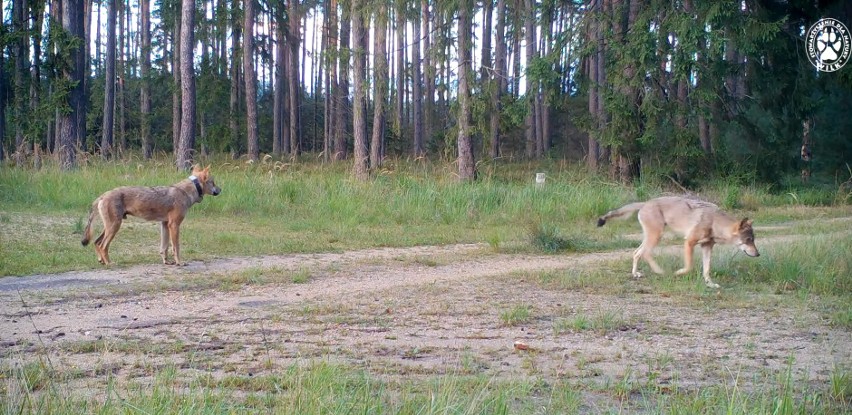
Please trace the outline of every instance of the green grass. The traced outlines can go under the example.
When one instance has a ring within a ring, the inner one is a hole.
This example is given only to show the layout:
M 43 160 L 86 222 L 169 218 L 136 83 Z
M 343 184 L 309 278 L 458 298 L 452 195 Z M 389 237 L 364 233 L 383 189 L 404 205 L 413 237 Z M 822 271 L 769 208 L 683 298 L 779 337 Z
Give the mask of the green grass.
M 612 311 L 605 311 L 589 315 L 581 312 L 569 318 L 560 318 L 554 321 L 553 326 L 554 334 L 558 335 L 568 332 L 573 332 L 594 331 L 600 333 L 604 333 L 624 327 L 628 322 L 621 313 L 617 313 Z
M 329 252 L 374 247 L 486 242 L 497 250 L 523 243 L 540 252 L 587 251 L 627 246 L 616 237 L 621 231 L 638 229 L 632 221 L 598 230 L 594 226 L 596 216 L 623 203 L 663 193 L 669 189 L 645 179 L 638 188 L 613 185 L 579 167 L 553 161 L 483 165 L 482 179 L 474 183 L 457 183 L 451 165 L 390 159 L 375 178 L 365 183 L 352 180 L 348 163 L 324 164 L 311 161 L 283 164 L 268 160 L 254 164 L 216 159 L 209 161 L 213 175 L 224 192 L 218 197 L 209 196 L 191 209 L 181 231 L 182 259 L 192 261 L 221 257 L 308 252 Z M 169 185 L 183 179 L 186 174 L 175 171 L 170 160 L 162 159 L 145 162 L 132 157 L 130 161 L 93 161 L 72 172 L 61 173 L 52 164 L 37 171 L 0 166 L 0 225 L 3 229 L 0 247 L 0 275 L 22 275 L 98 268 L 92 247 L 80 247 L 81 235 L 91 202 L 105 190 L 124 185 L 146 186 Z M 821 197 L 790 197 L 789 192 L 773 194 L 762 188 L 736 188 L 724 183 L 702 191 L 708 199 L 748 210 L 758 226 L 818 215 L 825 217 L 849 216 L 848 200 L 838 200 L 832 190 L 796 190 Z M 158 262 L 159 225 L 130 218 L 124 224 L 110 251 L 116 267 Z M 545 187 L 535 187 L 532 179 L 535 171 L 546 171 L 549 179 Z M 818 211 L 802 208 L 811 205 L 835 205 Z M 101 231 L 97 218 L 94 232 Z
M 466 375 L 460 371 L 424 378 L 388 380 L 349 366 L 317 360 L 307 364 L 297 364 L 261 375 L 246 373 L 214 377 L 203 373 L 181 378 L 179 367 L 167 365 L 157 370 L 153 377 L 120 383 L 107 374 L 107 380 L 96 388 L 88 387 L 85 393 L 68 385 L 81 377 L 79 373 L 64 373 L 50 369 L 47 364 L 39 363 L 4 368 L 1 372 L 5 382 L 0 391 L 3 413 L 29 414 L 220 413 L 284 413 L 317 414 L 361 413 L 378 414 L 486 414 L 579 413 L 585 400 L 593 402 L 597 411 L 708 414 L 799 414 L 804 413 L 843 414 L 850 409 L 849 371 L 837 367 L 830 375 L 833 382 L 825 389 L 818 389 L 794 377 L 791 370 L 767 376 L 754 387 L 747 387 L 736 373 L 722 383 L 687 389 L 660 387 L 653 378 L 645 379 L 629 369 L 621 378 L 600 384 L 557 380 L 547 381 L 533 377 L 526 379 L 478 374 Z
M 500 312 L 500 320 L 504 326 L 518 326 L 531 320 L 532 316 L 531 307 L 526 305 L 517 305 L 511 308 Z

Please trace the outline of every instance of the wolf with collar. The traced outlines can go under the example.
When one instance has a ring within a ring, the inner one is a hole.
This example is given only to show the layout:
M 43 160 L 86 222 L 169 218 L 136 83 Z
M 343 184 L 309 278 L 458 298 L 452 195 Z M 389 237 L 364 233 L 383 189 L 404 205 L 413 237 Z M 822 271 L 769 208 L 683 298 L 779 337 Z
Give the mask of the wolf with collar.
M 181 265 L 179 241 L 179 228 L 188 210 L 193 204 L 201 202 L 205 194 L 216 196 L 222 191 L 216 185 L 213 177 L 209 172 L 209 166 L 203 169 L 195 164 L 189 177 L 171 186 L 145 187 L 121 187 L 105 192 L 92 203 L 82 241 L 83 246 L 88 245 L 91 237 L 91 226 L 96 212 L 98 212 L 104 224 L 104 231 L 96 238 L 94 243 L 99 262 L 105 265 L 110 265 L 109 246 L 127 215 L 131 215 L 150 221 L 159 221 L 161 225 L 161 239 L 160 252 L 164 265 Z M 167 259 L 170 241 L 173 248 L 174 262 Z

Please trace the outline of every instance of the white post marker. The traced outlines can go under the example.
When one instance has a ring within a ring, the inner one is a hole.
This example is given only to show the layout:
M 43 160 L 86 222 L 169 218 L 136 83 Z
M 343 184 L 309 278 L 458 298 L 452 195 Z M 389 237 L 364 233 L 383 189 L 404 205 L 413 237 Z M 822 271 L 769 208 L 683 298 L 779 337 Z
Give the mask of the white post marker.
M 542 173 L 536 173 L 535 178 L 535 182 L 537 187 L 542 187 L 545 183 L 546 176 L 545 173 L 541 172 Z

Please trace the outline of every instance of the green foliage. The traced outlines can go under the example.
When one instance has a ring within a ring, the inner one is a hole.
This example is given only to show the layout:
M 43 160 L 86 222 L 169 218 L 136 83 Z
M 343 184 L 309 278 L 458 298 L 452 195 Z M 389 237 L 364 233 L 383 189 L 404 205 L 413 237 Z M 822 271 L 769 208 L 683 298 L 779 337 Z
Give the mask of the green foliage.
M 536 249 L 546 253 L 553 253 L 573 249 L 573 244 L 568 240 L 560 236 L 557 227 L 548 225 L 543 223 L 534 223 L 529 226 L 529 236 L 532 246 Z
M 507 326 L 517 326 L 529 322 L 532 317 L 531 314 L 531 307 L 526 305 L 518 305 L 506 310 L 500 312 L 500 319 L 503 324 Z

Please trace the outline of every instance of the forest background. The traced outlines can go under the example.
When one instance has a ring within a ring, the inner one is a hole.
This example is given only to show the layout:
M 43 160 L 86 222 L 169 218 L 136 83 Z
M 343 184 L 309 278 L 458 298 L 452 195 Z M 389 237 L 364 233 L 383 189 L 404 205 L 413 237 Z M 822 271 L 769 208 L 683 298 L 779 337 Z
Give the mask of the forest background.
M 835 185 L 849 178 L 852 83 L 852 68 L 821 74 L 807 60 L 804 36 L 809 26 L 824 16 L 852 23 L 852 3 L 839 1 L 706 1 L 556 0 L 442 1 L 297 0 L 286 2 L 242 0 L 4 0 L 0 86 L 0 159 L 18 166 L 41 165 L 43 157 L 53 157 L 67 170 L 93 155 L 107 159 L 172 154 L 179 169 L 210 153 L 257 161 L 264 153 L 284 161 L 308 153 L 324 161 L 351 160 L 355 177 L 366 178 L 390 155 L 457 162 L 460 179 L 474 179 L 482 160 L 561 159 L 582 163 L 625 184 L 643 176 L 668 177 L 687 187 L 719 176 L 743 178 L 773 185 L 800 181 Z

